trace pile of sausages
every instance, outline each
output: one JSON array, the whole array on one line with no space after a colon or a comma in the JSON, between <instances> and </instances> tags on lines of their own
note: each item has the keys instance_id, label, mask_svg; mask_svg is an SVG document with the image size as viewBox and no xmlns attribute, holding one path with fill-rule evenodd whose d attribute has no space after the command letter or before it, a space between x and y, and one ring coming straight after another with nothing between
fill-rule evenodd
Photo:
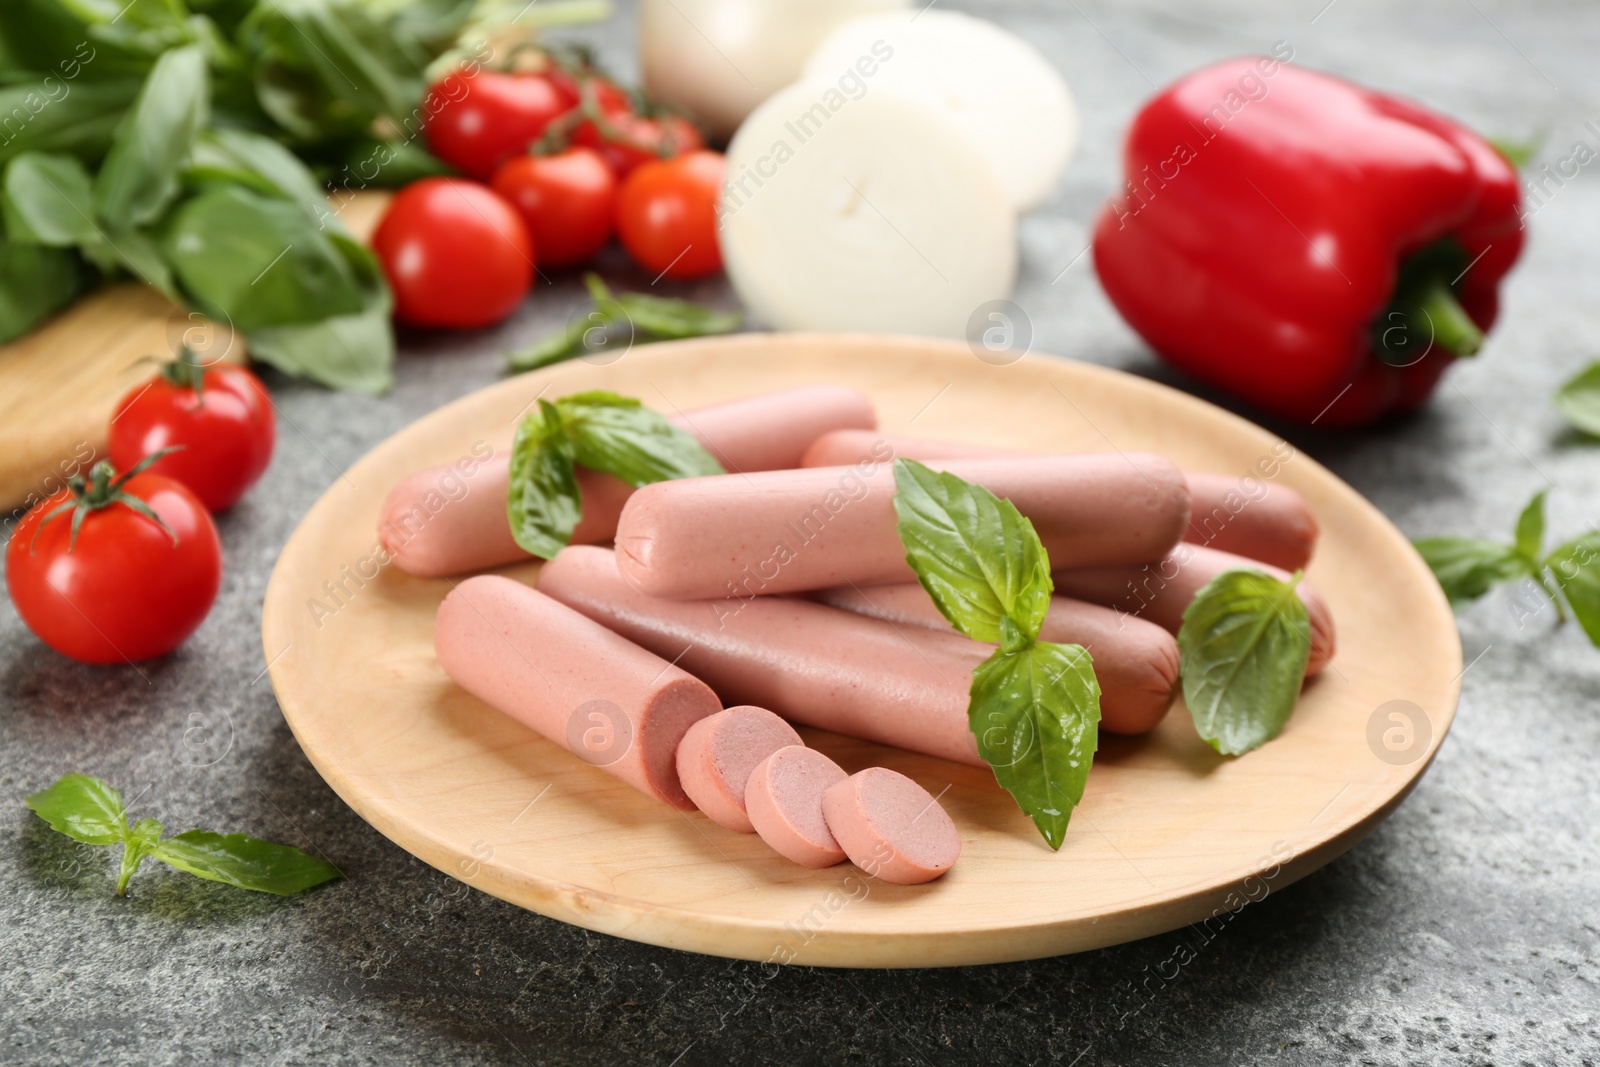
<instances>
[{"instance_id":1,"label":"pile of sausages","mask_svg":"<svg viewBox=\"0 0 1600 1067\"><path fill-rule=\"evenodd\" d=\"M897 772L874 767L852 776L801 742L791 722L983 767L966 715L971 672L993 649L955 632L915 580L897 533L893 458L912 457L1007 497L1031 520L1051 558L1056 590L1040 639L1087 647L1102 691L1101 728L1117 734L1142 734L1160 723L1179 689L1178 629L1184 608L1212 577L1235 566L1252 566L1283 577L1309 562L1318 525L1300 495L1279 484L1248 493L1236 476L1182 472L1161 456L1139 453L1043 455L880 434L869 398L847 388L814 385L682 413L672 420L702 443L730 474L631 487L609 476L580 470L584 514L570 545L541 567L536 590L502 576L482 575L458 582L439 608L435 641L439 663L463 688L643 792L736 831L757 832L784 856L817 867L850 859L884 881L919 882L940 876L959 855L959 835L933 796ZM452 576L530 559L513 540L505 517L510 460L499 453L464 476L468 487L437 506L440 480L463 477L452 467L420 472L399 483L383 506L379 535L390 560L413 576ZM1297 589L1311 616L1311 674L1333 655L1335 632L1326 602L1303 581Z\"/></svg>"}]
</instances>

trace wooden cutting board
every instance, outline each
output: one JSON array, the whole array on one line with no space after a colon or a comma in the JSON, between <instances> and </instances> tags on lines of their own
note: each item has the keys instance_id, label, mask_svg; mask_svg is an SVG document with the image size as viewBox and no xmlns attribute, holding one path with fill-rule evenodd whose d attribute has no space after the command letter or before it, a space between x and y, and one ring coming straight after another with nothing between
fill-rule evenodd
<instances>
[{"instance_id":1,"label":"wooden cutting board","mask_svg":"<svg viewBox=\"0 0 1600 1067\"><path fill-rule=\"evenodd\" d=\"M1120 372L1035 354L1003 368L980 362L964 344L893 337L749 334L645 346L604 367L579 361L505 380L433 412L377 447L329 487L283 548L265 596L262 644L282 711L311 762L351 808L404 849L467 884L567 923L659 945L754 960L859 967L983 964L1089 949L1194 924L1200 943L1225 930L1235 912L1339 856L1390 814L1424 773L1456 711L1462 660L1454 619L1436 581L1404 536L1360 495L1304 454L1284 462L1278 479L1306 496L1324 533L1308 573L1338 621L1338 651L1330 667L1308 683L1283 735L1237 760L1220 757L1198 737L1181 700L1155 732L1136 738L1103 736L1085 796L1059 852L1052 852L987 771L807 729L802 736L851 771L876 764L896 768L941 797L963 838L963 857L944 878L924 886L883 885L848 865L817 871L785 861L760 841L651 800L453 685L432 650L435 610L453 582L414 578L382 565L376 531L381 501L400 477L470 455L477 441L503 448L532 398L610 388L669 411L823 381L855 386L874 398L884 430L1034 450L1157 450L1190 469L1243 474L1283 445L1269 433L1194 397ZM531 562L503 572L530 583L538 572Z\"/></svg>"},{"instance_id":2,"label":"wooden cutting board","mask_svg":"<svg viewBox=\"0 0 1600 1067\"><path fill-rule=\"evenodd\" d=\"M185 343L213 357L242 363L248 356L241 339L144 285L122 282L100 287L23 338L0 347L0 513L30 504L61 488L67 477L86 469L104 449L110 418L119 398L155 373L149 359L170 360ZM363 241L369 236L388 198L386 193L364 192L331 200L346 226Z\"/></svg>"}]
</instances>

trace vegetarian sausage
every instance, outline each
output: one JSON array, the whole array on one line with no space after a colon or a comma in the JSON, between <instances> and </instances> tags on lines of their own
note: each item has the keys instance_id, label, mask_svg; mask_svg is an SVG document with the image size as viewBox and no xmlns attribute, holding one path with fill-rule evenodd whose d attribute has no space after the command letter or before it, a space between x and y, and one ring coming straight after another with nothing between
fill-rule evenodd
<instances>
[{"instance_id":1,"label":"vegetarian sausage","mask_svg":"<svg viewBox=\"0 0 1600 1067\"><path fill-rule=\"evenodd\" d=\"M1166 714L1178 691L1179 656L1175 638L1155 623L1122 615L1104 606L1058 596L1053 599L1040 634L1041 641L1081 645L1090 653L1101 690L1101 728L1117 734L1140 734L1154 728ZM872 587L847 586L821 591L814 598L823 603L898 624L946 630L951 626L919 583Z\"/></svg>"},{"instance_id":2,"label":"vegetarian sausage","mask_svg":"<svg viewBox=\"0 0 1600 1067\"><path fill-rule=\"evenodd\" d=\"M844 861L846 854L828 827L823 812L823 796L830 786L847 781L847 774L826 755L802 745L778 749L756 766L747 783L746 798L749 818L761 839L785 857L811 868L825 868Z\"/></svg>"},{"instance_id":3,"label":"vegetarian sausage","mask_svg":"<svg viewBox=\"0 0 1600 1067\"><path fill-rule=\"evenodd\" d=\"M590 546L569 546L543 565L538 578L538 589L706 681L729 704L756 704L795 722L975 766L985 766L967 722L971 671L990 653L987 647L953 632L895 625L810 601L786 597L762 597L744 601L671 601L643 595L621 578L612 551Z\"/></svg>"},{"instance_id":4,"label":"vegetarian sausage","mask_svg":"<svg viewBox=\"0 0 1600 1067\"><path fill-rule=\"evenodd\" d=\"M1208 582L1226 570L1243 567L1259 570L1281 580L1289 580L1290 573L1255 560L1209 548L1184 544L1175 549L1167 558L1148 566L1062 570L1053 575L1057 590L1154 623L1176 635L1181 625L1183 612ZM1308 613L1312 647L1306 673L1310 677L1323 669L1336 651L1336 632L1333 617L1325 599L1303 578L1295 589Z\"/></svg>"},{"instance_id":5,"label":"vegetarian sausage","mask_svg":"<svg viewBox=\"0 0 1600 1067\"><path fill-rule=\"evenodd\" d=\"M393 488L380 511L379 540L388 555L402 571L421 577L437 577L505 565L531 558L513 539L506 515L510 461L508 449L496 449L482 462L444 466L411 474ZM797 466L804 448L822 433L844 427L870 429L877 424L872 402L861 392L840 386L818 385L765 394L669 416L669 420L694 435L728 471L763 471ZM571 540L577 544L605 542L614 535L618 516L633 488L615 477L581 468L577 474L584 512Z\"/></svg>"},{"instance_id":6,"label":"vegetarian sausage","mask_svg":"<svg viewBox=\"0 0 1600 1067\"><path fill-rule=\"evenodd\" d=\"M1319 533L1318 523L1301 494L1282 484L1271 484L1251 473L1238 477L1213 473L1185 472L1192 499L1190 521L1182 539L1266 562L1292 571L1304 567L1310 559ZM897 435L882 435L872 430L844 429L823 434L807 450L800 464L805 467L829 467L857 463L873 457L886 444L893 454L926 462L948 458L1022 456L1030 453L981 445Z\"/></svg>"},{"instance_id":7,"label":"vegetarian sausage","mask_svg":"<svg viewBox=\"0 0 1600 1067\"><path fill-rule=\"evenodd\" d=\"M694 723L721 710L721 704L707 684L546 595L503 576L478 576L461 582L443 600L436 617L435 648L439 664L460 687L644 793L687 811L695 808L679 781L675 755L680 741Z\"/></svg>"},{"instance_id":8,"label":"vegetarian sausage","mask_svg":"<svg viewBox=\"0 0 1600 1067\"><path fill-rule=\"evenodd\" d=\"M629 499L618 522L616 543L619 566L625 578L643 593L673 599L740 598L826 588L850 583L874 585L912 580L893 505L896 484L892 464L875 459L852 466L685 479L644 486ZM934 464L1010 500L1033 524L1055 566L1128 565L1162 558L1179 540L1188 520L1189 496L1182 474L1166 460L1154 455L1091 454L938 461Z\"/></svg>"},{"instance_id":9,"label":"vegetarian sausage","mask_svg":"<svg viewBox=\"0 0 1600 1067\"><path fill-rule=\"evenodd\" d=\"M940 877L957 861L962 845L954 823L932 795L907 776L886 768L867 768L829 787L823 795L822 808L827 827L851 861L871 876L896 884L921 884Z\"/></svg>"},{"instance_id":10,"label":"vegetarian sausage","mask_svg":"<svg viewBox=\"0 0 1600 1067\"><path fill-rule=\"evenodd\" d=\"M764 708L740 705L694 722L677 748L676 764L682 786L691 800L711 820L728 829L743 833L755 832L746 810L746 785L755 766L778 749L804 743L788 722Z\"/></svg>"}]
</instances>

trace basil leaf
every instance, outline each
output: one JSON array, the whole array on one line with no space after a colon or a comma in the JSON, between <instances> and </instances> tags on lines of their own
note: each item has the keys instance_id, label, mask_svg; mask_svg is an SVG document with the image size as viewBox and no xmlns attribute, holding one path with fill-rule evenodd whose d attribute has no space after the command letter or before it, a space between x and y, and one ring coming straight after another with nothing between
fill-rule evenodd
<instances>
[{"instance_id":1,"label":"basil leaf","mask_svg":"<svg viewBox=\"0 0 1600 1067\"><path fill-rule=\"evenodd\" d=\"M205 130L197 142L186 172L192 180L226 180L248 184L257 191L292 201L302 207L308 218L320 222L326 220L341 234L345 231L329 207L323 185L298 157L274 139L249 131L227 128Z\"/></svg>"},{"instance_id":2,"label":"basil leaf","mask_svg":"<svg viewBox=\"0 0 1600 1067\"><path fill-rule=\"evenodd\" d=\"M148 230L116 231L103 227L79 246L79 251L106 274L125 272L160 291L178 303L182 299L172 272L162 255L157 241Z\"/></svg>"},{"instance_id":3,"label":"basil leaf","mask_svg":"<svg viewBox=\"0 0 1600 1067\"><path fill-rule=\"evenodd\" d=\"M1519 515L1515 529L1514 542L1516 550L1533 572L1537 572L1545 531L1545 501L1548 490L1541 490L1530 501Z\"/></svg>"},{"instance_id":4,"label":"basil leaf","mask_svg":"<svg viewBox=\"0 0 1600 1067\"><path fill-rule=\"evenodd\" d=\"M78 256L70 250L16 242L0 237L0 344L26 334L41 321L70 303L79 292L83 281L83 270Z\"/></svg>"},{"instance_id":5,"label":"basil leaf","mask_svg":"<svg viewBox=\"0 0 1600 1067\"><path fill-rule=\"evenodd\" d=\"M258 329L360 314L368 307L348 243L340 244L334 234L322 232L299 206L233 185L212 188L183 203L174 214L165 239L165 252L184 291L203 312L248 333Z\"/></svg>"},{"instance_id":6,"label":"basil leaf","mask_svg":"<svg viewBox=\"0 0 1600 1067\"><path fill-rule=\"evenodd\" d=\"M1545 562L1577 620L1592 643L1600 648L1600 531L1591 531L1556 548Z\"/></svg>"},{"instance_id":7,"label":"basil leaf","mask_svg":"<svg viewBox=\"0 0 1600 1067\"><path fill-rule=\"evenodd\" d=\"M245 337L252 357L293 375L303 376L338 389L378 394L390 388L395 351L390 315L393 300L372 251L349 238L335 235L330 239L352 265L362 286L363 309L353 315L338 315L310 323L263 328L252 331Z\"/></svg>"},{"instance_id":8,"label":"basil leaf","mask_svg":"<svg viewBox=\"0 0 1600 1067\"><path fill-rule=\"evenodd\" d=\"M343 876L331 863L291 847L254 838L244 834L222 834L196 829L179 834L156 845L151 853L154 858L193 875L245 889L287 896Z\"/></svg>"},{"instance_id":9,"label":"basil leaf","mask_svg":"<svg viewBox=\"0 0 1600 1067\"><path fill-rule=\"evenodd\" d=\"M123 848L115 889L116 896L125 896L129 880L136 873L146 856L150 854L159 841L164 826L152 817L140 820L131 827Z\"/></svg>"},{"instance_id":10,"label":"basil leaf","mask_svg":"<svg viewBox=\"0 0 1600 1067\"><path fill-rule=\"evenodd\" d=\"M529 412L519 425L512 447L507 513L513 537L522 549L547 560L568 544L581 515L581 495L575 476L574 448L565 431L559 410L551 403L540 398L537 410Z\"/></svg>"},{"instance_id":11,"label":"basil leaf","mask_svg":"<svg viewBox=\"0 0 1600 1067\"><path fill-rule=\"evenodd\" d=\"M896 488L894 503L907 560L939 609L961 633L984 642L1005 642L1008 651L1037 637L1044 620L1053 588L1048 558L1030 522L1008 501L948 473L938 473L913 460L897 458L894 465Z\"/></svg>"},{"instance_id":12,"label":"basil leaf","mask_svg":"<svg viewBox=\"0 0 1600 1067\"><path fill-rule=\"evenodd\" d=\"M151 70L129 112L119 127L95 181L95 199L98 215L115 228L128 229L155 220L178 195L180 171L207 116L210 89L205 54L197 44L165 51Z\"/></svg>"},{"instance_id":13,"label":"basil leaf","mask_svg":"<svg viewBox=\"0 0 1600 1067\"><path fill-rule=\"evenodd\" d=\"M111 845L127 840L130 832L123 800L119 791L101 779L73 772L62 777L49 788L26 797L25 804L58 832L83 843L94 845Z\"/></svg>"},{"instance_id":14,"label":"basil leaf","mask_svg":"<svg viewBox=\"0 0 1600 1067\"><path fill-rule=\"evenodd\" d=\"M1442 537L1416 540L1414 546L1433 572L1453 607L1459 610L1466 604L1483 596L1495 585L1524 573L1524 562L1514 548L1483 540L1467 538Z\"/></svg>"},{"instance_id":15,"label":"basil leaf","mask_svg":"<svg viewBox=\"0 0 1600 1067\"><path fill-rule=\"evenodd\" d=\"M1555 397L1556 406L1576 428L1590 435L1600 436L1600 361L1591 364L1561 386Z\"/></svg>"},{"instance_id":16,"label":"basil leaf","mask_svg":"<svg viewBox=\"0 0 1600 1067\"><path fill-rule=\"evenodd\" d=\"M5 168L3 208L6 235L11 241L59 247L70 247L98 238L93 212L92 179L83 164L72 156L41 153L26 153L13 158Z\"/></svg>"},{"instance_id":17,"label":"basil leaf","mask_svg":"<svg viewBox=\"0 0 1600 1067\"><path fill-rule=\"evenodd\" d=\"M743 321L739 313L725 313L681 299L660 297L642 293L624 293L613 298L616 308L632 322L636 330L662 339L679 339L728 333L737 329Z\"/></svg>"},{"instance_id":18,"label":"basil leaf","mask_svg":"<svg viewBox=\"0 0 1600 1067\"><path fill-rule=\"evenodd\" d=\"M976 737L980 754L990 764L998 782L1030 817L1053 849L1060 849L1070 817L1082 797L1097 746L1100 690L1089 653L1079 645L1033 643L1015 652L997 651L974 670L970 689L969 726Z\"/></svg>"},{"instance_id":19,"label":"basil leaf","mask_svg":"<svg viewBox=\"0 0 1600 1067\"><path fill-rule=\"evenodd\" d=\"M1311 647L1310 626L1306 610L1293 589L1300 576L1286 583L1257 570L1239 568L1223 572L1203 587L1184 613L1178 636L1184 696L1200 736L1223 755L1235 755L1250 751L1277 736L1292 713L1297 702Z\"/></svg>"},{"instance_id":20,"label":"basil leaf","mask_svg":"<svg viewBox=\"0 0 1600 1067\"><path fill-rule=\"evenodd\" d=\"M564 397L555 404L572 445L574 460L583 467L613 475L636 487L665 480L727 473L698 440L637 400L601 390Z\"/></svg>"},{"instance_id":21,"label":"basil leaf","mask_svg":"<svg viewBox=\"0 0 1600 1067\"><path fill-rule=\"evenodd\" d=\"M32 151L63 152L93 163L105 154L123 117L142 82L136 80L66 83L53 74L42 80L0 87L0 116L4 137L0 137L0 163ZM0 11L9 5L0 2Z\"/></svg>"},{"instance_id":22,"label":"basil leaf","mask_svg":"<svg viewBox=\"0 0 1600 1067\"><path fill-rule=\"evenodd\" d=\"M587 351L586 339L591 329L604 327L607 323L580 319L571 322L561 329L545 336L529 346L507 353L507 361L510 369L517 372L530 371L575 357Z\"/></svg>"}]
</instances>

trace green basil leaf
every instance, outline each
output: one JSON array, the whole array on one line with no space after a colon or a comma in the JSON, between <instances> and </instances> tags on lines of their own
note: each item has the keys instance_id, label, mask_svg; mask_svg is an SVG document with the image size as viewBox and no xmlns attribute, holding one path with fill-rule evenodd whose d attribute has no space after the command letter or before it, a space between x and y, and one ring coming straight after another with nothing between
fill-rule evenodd
<instances>
[{"instance_id":1,"label":"green basil leaf","mask_svg":"<svg viewBox=\"0 0 1600 1067\"><path fill-rule=\"evenodd\" d=\"M167 51L156 62L117 133L95 182L95 199L98 215L113 227L126 230L155 220L176 197L180 188L180 171L208 114L209 82L205 54L197 44Z\"/></svg>"},{"instance_id":2,"label":"green basil leaf","mask_svg":"<svg viewBox=\"0 0 1600 1067\"><path fill-rule=\"evenodd\" d=\"M307 377L330 387L377 394L387 390L392 383L395 342L390 316L393 301L376 259L369 249L346 237L331 235L332 242L351 265L361 286L363 306L356 314L332 316L315 322L254 329L245 338L252 357L287 373Z\"/></svg>"},{"instance_id":3,"label":"green basil leaf","mask_svg":"<svg viewBox=\"0 0 1600 1067\"><path fill-rule=\"evenodd\" d=\"M537 409L528 413L519 425L512 447L507 513L514 539L523 549L541 558L549 559L568 544L581 515L581 495L575 474L574 447L564 428L561 412L551 403L540 398Z\"/></svg>"},{"instance_id":4,"label":"green basil leaf","mask_svg":"<svg viewBox=\"0 0 1600 1067\"><path fill-rule=\"evenodd\" d=\"M1030 522L1008 501L948 473L938 473L913 460L897 458L894 466L896 489L894 504L907 560L940 611L961 632L979 641L1001 642L1012 636L1008 649L1037 637L1047 612L1053 587L1048 558Z\"/></svg>"},{"instance_id":5,"label":"green basil leaf","mask_svg":"<svg viewBox=\"0 0 1600 1067\"><path fill-rule=\"evenodd\" d=\"M1080 646L1042 642L1029 645L1016 652L997 651L974 670L970 690L969 725L977 740L980 755L990 764L1000 785L1013 797L1054 849L1060 849L1072 813L1082 797L1098 740L1100 690L1089 653Z\"/></svg>"},{"instance_id":6,"label":"green basil leaf","mask_svg":"<svg viewBox=\"0 0 1600 1067\"><path fill-rule=\"evenodd\" d=\"M594 328L604 328L605 323L586 320L577 320L525 347L508 353L506 357L510 369L517 372L525 372L564 361L584 353L587 349L586 340L589 331Z\"/></svg>"},{"instance_id":7,"label":"green basil leaf","mask_svg":"<svg viewBox=\"0 0 1600 1067\"><path fill-rule=\"evenodd\" d=\"M5 167L3 207L6 236L12 241L68 248L97 238L91 178L83 164L72 156L44 153L26 153L13 158Z\"/></svg>"},{"instance_id":8,"label":"green basil leaf","mask_svg":"<svg viewBox=\"0 0 1600 1067\"><path fill-rule=\"evenodd\" d=\"M729 333L739 328L743 317L737 313L722 312L681 299L660 297L642 293L624 293L613 298L617 309L630 320L637 331L665 339L679 339Z\"/></svg>"},{"instance_id":9,"label":"green basil leaf","mask_svg":"<svg viewBox=\"0 0 1600 1067\"><path fill-rule=\"evenodd\" d=\"M0 343L10 341L27 333L44 319L65 307L78 295L84 279L81 261L74 251L0 239Z\"/></svg>"},{"instance_id":10,"label":"green basil leaf","mask_svg":"<svg viewBox=\"0 0 1600 1067\"><path fill-rule=\"evenodd\" d=\"M186 171L191 180L227 180L247 184L259 192L289 200L301 206L311 220L330 223L341 235L345 230L329 207L323 185L298 157L274 139L249 131L227 128L205 130L197 141Z\"/></svg>"},{"instance_id":11,"label":"green basil leaf","mask_svg":"<svg viewBox=\"0 0 1600 1067\"><path fill-rule=\"evenodd\" d=\"M1223 572L1202 588L1185 611L1178 635L1184 696L1200 736L1225 756L1251 751L1277 736L1295 708L1312 646L1307 611L1294 591L1298 576L1286 583L1259 571L1241 568Z\"/></svg>"},{"instance_id":12,"label":"green basil leaf","mask_svg":"<svg viewBox=\"0 0 1600 1067\"><path fill-rule=\"evenodd\" d=\"M184 832L157 844L151 854L154 858L193 875L245 889L287 896L343 876L338 869L323 859L308 855L295 848L254 838L244 834L221 834L198 829Z\"/></svg>"},{"instance_id":13,"label":"green basil leaf","mask_svg":"<svg viewBox=\"0 0 1600 1067\"><path fill-rule=\"evenodd\" d=\"M1600 531L1591 531L1556 548L1545 562L1580 625L1593 644L1600 648Z\"/></svg>"},{"instance_id":14,"label":"green basil leaf","mask_svg":"<svg viewBox=\"0 0 1600 1067\"><path fill-rule=\"evenodd\" d=\"M81 774L66 774L49 788L26 797L25 804L58 832L78 841L93 845L108 845L126 841L130 832L123 800L119 791L101 779Z\"/></svg>"},{"instance_id":15,"label":"green basil leaf","mask_svg":"<svg viewBox=\"0 0 1600 1067\"><path fill-rule=\"evenodd\" d=\"M1555 396L1555 405L1577 429L1594 436L1600 436L1600 362L1594 362L1563 384Z\"/></svg>"},{"instance_id":16,"label":"green basil leaf","mask_svg":"<svg viewBox=\"0 0 1600 1067\"><path fill-rule=\"evenodd\" d=\"M32 151L69 153L89 163L98 162L111 144L117 128L141 84L139 80L69 83L53 75L40 81L0 86L0 163Z\"/></svg>"},{"instance_id":17,"label":"green basil leaf","mask_svg":"<svg viewBox=\"0 0 1600 1067\"><path fill-rule=\"evenodd\" d=\"M1533 573L1537 572L1545 531L1545 501L1548 490L1542 490L1533 497L1520 514L1515 527L1515 548Z\"/></svg>"},{"instance_id":18,"label":"green basil leaf","mask_svg":"<svg viewBox=\"0 0 1600 1067\"><path fill-rule=\"evenodd\" d=\"M637 400L601 390L564 397L555 404L570 440L575 461L585 467L613 475L636 487L665 480L727 473L698 440Z\"/></svg>"},{"instance_id":19,"label":"green basil leaf","mask_svg":"<svg viewBox=\"0 0 1600 1067\"><path fill-rule=\"evenodd\" d=\"M1442 537L1417 540L1414 545L1434 574L1452 605L1458 610L1466 604L1483 596L1495 585L1525 573L1523 563L1514 548L1488 541L1468 538Z\"/></svg>"},{"instance_id":20,"label":"green basil leaf","mask_svg":"<svg viewBox=\"0 0 1600 1067\"><path fill-rule=\"evenodd\" d=\"M130 829L123 848L115 890L117 897L126 895L128 882L137 871L144 860L158 844L163 828L160 822L152 818L138 820Z\"/></svg>"},{"instance_id":21,"label":"green basil leaf","mask_svg":"<svg viewBox=\"0 0 1600 1067\"><path fill-rule=\"evenodd\" d=\"M80 253L107 274L124 272L160 291L176 302L182 301L171 269L161 254L159 243L149 230L118 231L103 227L79 246Z\"/></svg>"},{"instance_id":22,"label":"green basil leaf","mask_svg":"<svg viewBox=\"0 0 1600 1067\"><path fill-rule=\"evenodd\" d=\"M176 209L164 240L166 256L184 290L202 312L245 332L358 314L369 308L348 244L336 240L339 235L321 231L299 206L231 184L206 190Z\"/></svg>"},{"instance_id":23,"label":"green basil leaf","mask_svg":"<svg viewBox=\"0 0 1600 1067\"><path fill-rule=\"evenodd\" d=\"M367 136L358 138L343 152L343 164L329 176L331 183L339 187L362 189L371 186L383 188L397 188L428 177L441 176L460 176L458 171L431 153L416 140L388 140Z\"/></svg>"}]
</instances>

